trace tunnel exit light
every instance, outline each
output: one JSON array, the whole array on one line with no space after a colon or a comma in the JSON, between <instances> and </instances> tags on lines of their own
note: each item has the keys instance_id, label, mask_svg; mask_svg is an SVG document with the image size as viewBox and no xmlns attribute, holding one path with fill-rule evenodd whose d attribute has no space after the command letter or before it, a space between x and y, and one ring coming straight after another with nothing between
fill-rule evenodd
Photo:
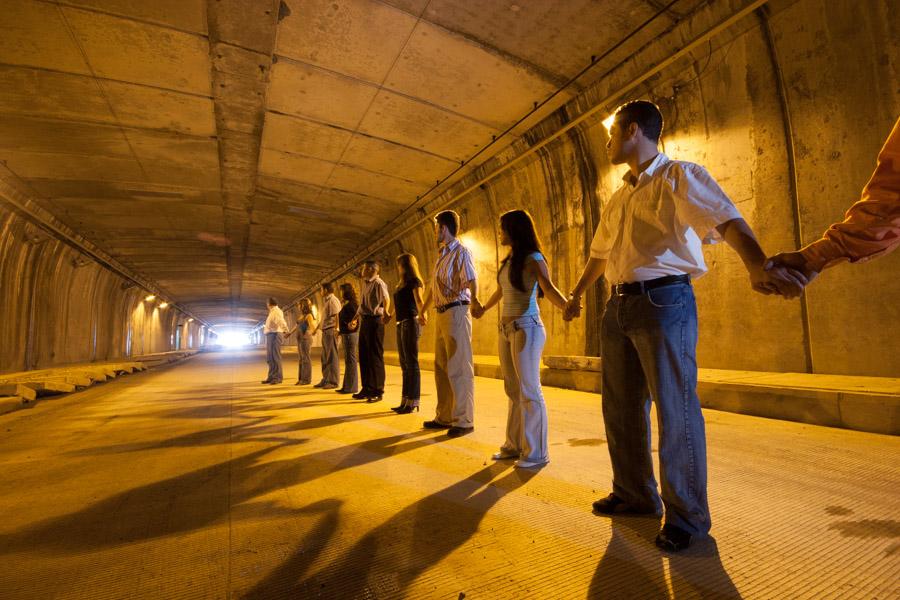
<instances>
[{"instance_id":1,"label":"tunnel exit light","mask_svg":"<svg viewBox=\"0 0 900 600\"><path fill-rule=\"evenodd\" d=\"M249 332L236 330L227 330L219 332L216 341L216 342L224 348L232 349L239 348L249 345L251 342L248 333Z\"/></svg>"}]
</instances>

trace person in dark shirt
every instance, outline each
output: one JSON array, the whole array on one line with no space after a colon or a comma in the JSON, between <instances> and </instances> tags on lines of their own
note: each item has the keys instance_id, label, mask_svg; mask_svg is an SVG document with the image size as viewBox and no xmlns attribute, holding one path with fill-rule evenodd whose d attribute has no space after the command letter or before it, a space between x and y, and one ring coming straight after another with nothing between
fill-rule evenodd
<instances>
[{"instance_id":1,"label":"person in dark shirt","mask_svg":"<svg viewBox=\"0 0 900 600\"><path fill-rule=\"evenodd\" d=\"M415 255L405 253L397 257L396 262L400 279L393 295L397 325L397 344L402 375L402 399L400 405L391 409L400 414L406 414L419 409L420 389L420 371L418 359L418 341L421 334L421 326L417 318L422 310L422 294L423 282Z\"/></svg>"},{"instance_id":2,"label":"person in dark shirt","mask_svg":"<svg viewBox=\"0 0 900 600\"><path fill-rule=\"evenodd\" d=\"M342 283L340 287L340 293L343 301L343 305L338 315L338 327L344 350L344 373L342 385L336 392L343 394L354 394L359 392L358 354L359 332L359 324L357 314L359 306L356 290L351 283Z\"/></svg>"}]
</instances>

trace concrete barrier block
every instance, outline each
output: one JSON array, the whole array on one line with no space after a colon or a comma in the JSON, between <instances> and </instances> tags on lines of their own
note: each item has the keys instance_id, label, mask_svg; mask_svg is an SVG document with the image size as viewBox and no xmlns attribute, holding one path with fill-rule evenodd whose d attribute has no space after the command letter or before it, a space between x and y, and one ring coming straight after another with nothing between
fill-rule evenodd
<instances>
[{"instance_id":1,"label":"concrete barrier block","mask_svg":"<svg viewBox=\"0 0 900 600\"><path fill-rule=\"evenodd\" d=\"M24 383L5 383L0 385L0 396L18 397L30 401L35 400L37 395L35 389Z\"/></svg>"},{"instance_id":2,"label":"concrete barrier block","mask_svg":"<svg viewBox=\"0 0 900 600\"><path fill-rule=\"evenodd\" d=\"M838 399L843 428L892 435L900 435L900 403L896 396L846 392L840 394Z\"/></svg>"}]
</instances>

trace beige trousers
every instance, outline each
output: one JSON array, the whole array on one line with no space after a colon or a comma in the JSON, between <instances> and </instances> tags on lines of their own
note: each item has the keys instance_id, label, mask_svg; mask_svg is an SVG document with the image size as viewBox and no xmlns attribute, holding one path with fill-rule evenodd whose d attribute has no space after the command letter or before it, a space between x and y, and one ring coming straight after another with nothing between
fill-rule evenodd
<instances>
[{"instance_id":1,"label":"beige trousers","mask_svg":"<svg viewBox=\"0 0 900 600\"><path fill-rule=\"evenodd\" d=\"M472 320L467 306L456 306L436 315L435 378L437 393L437 406L435 420L440 423L465 428L474 427L474 370L472 348Z\"/></svg>"}]
</instances>

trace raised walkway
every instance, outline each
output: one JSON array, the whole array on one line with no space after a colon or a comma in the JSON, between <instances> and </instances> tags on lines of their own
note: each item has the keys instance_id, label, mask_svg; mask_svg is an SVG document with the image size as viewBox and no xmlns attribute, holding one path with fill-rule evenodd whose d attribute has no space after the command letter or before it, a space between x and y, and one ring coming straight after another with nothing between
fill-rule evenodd
<instances>
[{"instance_id":1,"label":"raised walkway","mask_svg":"<svg viewBox=\"0 0 900 600\"><path fill-rule=\"evenodd\" d=\"M0 417L0 599L171 599L186 598L386 599L771 598L897 598L900 567L900 438L706 410L713 537L676 556L663 554L652 544L659 522L644 518L604 518L591 514L590 503L607 492L611 476L597 394L547 387L552 463L537 473L523 472L488 458L502 440L506 413L501 380L477 378L476 432L458 440L420 427L435 409L432 374L425 372L421 414L398 416L388 410L400 394L399 369L388 367L387 400L372 405L308 387L259 385L266 369L261 352L200 354L188 361L119 378Z\"/></svg>"}]
</instances>

